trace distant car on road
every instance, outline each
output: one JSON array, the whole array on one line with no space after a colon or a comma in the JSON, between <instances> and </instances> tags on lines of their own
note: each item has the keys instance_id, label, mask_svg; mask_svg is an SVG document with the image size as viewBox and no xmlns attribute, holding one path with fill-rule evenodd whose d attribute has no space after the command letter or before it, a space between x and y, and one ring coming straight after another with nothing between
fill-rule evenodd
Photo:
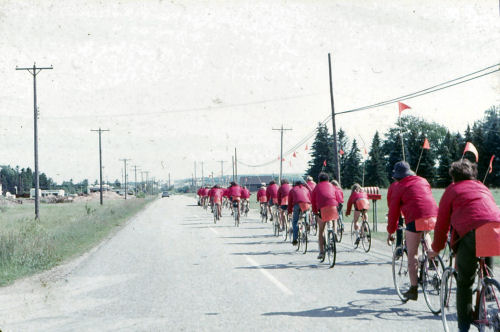
<instances>
[{"instance_id":1,"label":"distant car on road","mask_svg":"<svg viewBox=\"0 0 500 332\"><path fill-rule=\"evenodd\" d=\"M165 197L169 197L169 192L168 191L164 191L163 193L162 191L162 198Z\"/></svg>"}]
</instances>

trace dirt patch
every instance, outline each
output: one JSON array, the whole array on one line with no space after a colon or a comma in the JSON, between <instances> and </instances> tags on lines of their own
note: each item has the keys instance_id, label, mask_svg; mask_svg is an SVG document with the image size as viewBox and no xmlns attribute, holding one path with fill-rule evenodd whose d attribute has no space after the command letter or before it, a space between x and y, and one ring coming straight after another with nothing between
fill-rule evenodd
<instances>
[{"instance_id":1,"label":"dirt patch","mask_svg":"<svg viewBox=\"0 0 500 332\"><path fill-rule=\"evenodd\" d=\"M98 200L100 199L100 194L99 192L95 192L88 195L74 197L73 200L75 202L84 202ZM113 200L124 199L124 196L122 196L114 192L107 191L103 191L103 199L106 200ZM135 196L131 195L127 195L127 199L135 199Z\"/></svg>"}]
</instances>

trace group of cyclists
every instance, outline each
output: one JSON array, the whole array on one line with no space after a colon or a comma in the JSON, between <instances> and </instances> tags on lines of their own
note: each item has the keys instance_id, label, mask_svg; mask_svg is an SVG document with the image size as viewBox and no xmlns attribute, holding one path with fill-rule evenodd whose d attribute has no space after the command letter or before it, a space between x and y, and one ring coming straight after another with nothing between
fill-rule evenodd
<instances>
[{"instance_id":1,"label":"group of cyclists","mask_svg":"<svg viewBox=\"0 0 500 332\"><path fill-rule=\"evenodd\" d=\"M493 256L500 255L500 210L488 188L477 179L477 165L466 159L462 159L451 164L449 172L453 180L452 184L446 188L438 206L432 195L431 187L426 179L415 174L406 161L399 161L394 166L392 176L394 181L388 189L387 198L388 209L387 240L388 244L396 242L395 260L407 254L410 288L402 294L405 300L418 300L418 276L419 258L418 251L420 243L429 248L427 254L429 260L435 259L448 243L455 253L457 278L456 293L456 303L458 331L468 331L471 324L478 325L473 315L472 300L473 286L479 259L476 254L476 249L479 245ZM291 185L286 179L282 179L279 186L274 180L267 185L263 182L255 197L261 206L261 211L267 209L273 221L272 207L279 209L279 226L284 230L287 214L292 216L293 237L292 244L297 245L299 213L311 210L318 225L318 242L319 252L318 259L324 259L324 231L326 223L332 223L336 235L337 221L342 213L342 207L344 200L342 189L336 180L330 181L328 174L320 172L317 185L310 176L304 180L297 180ZM202 202L208 200L219 208L224 197L229 201L237 204L250 198L249 190L233 182L230 187L223 189L216 185L212 188L200 189L198 193ZM359 184L354 184L347 204L346 217L354 210L353 227L356 244L359 240L360 229L358 222L360 215L369 209L368 195ZM489 268L489 276L493 276L492 257L486 257L486 264ZM500 330L500 313L496 311L496 324L491 331ZM484 234L484 229L488 229L488 237L480 238L478 234ZM434 231L434 239L431 240L430 231ZM499 300L495 295L494 299L498 305Z\"/></svg>"}]
</instances>

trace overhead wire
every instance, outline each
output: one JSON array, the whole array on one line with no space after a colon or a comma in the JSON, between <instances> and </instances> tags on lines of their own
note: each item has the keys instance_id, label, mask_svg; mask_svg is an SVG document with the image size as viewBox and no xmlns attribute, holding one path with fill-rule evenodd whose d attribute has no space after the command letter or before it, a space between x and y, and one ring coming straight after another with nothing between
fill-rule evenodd
<instances>
[{"instance_id":1,"label":"overhead wire","mask_svg":"<svg viewBox=\"0 0 500 332\"><path fill-rule=\"evenodd\" d=\"M500 71L500 68L479 75L475 75L498 66L500 63L495 64L473 72L435 85L431 87L401 96L380 102L336 113L335 115L345 114L362 111L391 104L399 101L411 99L435 92L474 80L494 73ZM301 140L283 153L283 157L288 155L293 152L313 136L318 129L316 128L310 132ZM279 157L278 160L274 159L267 162L252 165L238 160L238 162L248 167L263 167L279 161ZM328 115L320 124L322 125L326 124L332 117L332 115Z\"/></svg>"}]
</instances>

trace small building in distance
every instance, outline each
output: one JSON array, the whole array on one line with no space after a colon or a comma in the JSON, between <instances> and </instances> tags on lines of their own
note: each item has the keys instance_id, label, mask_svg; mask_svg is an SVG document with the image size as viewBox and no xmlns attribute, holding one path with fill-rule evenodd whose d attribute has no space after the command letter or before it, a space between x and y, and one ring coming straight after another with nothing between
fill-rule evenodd
<instances>
[{"instance_id":1,"label":"small building in distance","mask_svg":"<svg viewBox=\"0 0 500 332\"><path fill-rule=\"evenodd\" d=\"M260 188L261 184L262 183L266 183L266 185L274 178L271 176L241 176L239 179L239 185L242 186L246 186L249 190L253 192L258 190Z\"/></svg>"},{"instance_id":2,"label":"small building in distance","mask_svg":"<svg viewBox=\"0 0 500 332\"><path fill-rule=\"evenodd\" d=\"M40 197L54 196L59 197L64 197L65 195L65 191L61 189L59 190L39 190L40 194ZM30 191L30 198L34 198L35 196L35 188L31 188Z\"/></svg>"}]
</instances>

